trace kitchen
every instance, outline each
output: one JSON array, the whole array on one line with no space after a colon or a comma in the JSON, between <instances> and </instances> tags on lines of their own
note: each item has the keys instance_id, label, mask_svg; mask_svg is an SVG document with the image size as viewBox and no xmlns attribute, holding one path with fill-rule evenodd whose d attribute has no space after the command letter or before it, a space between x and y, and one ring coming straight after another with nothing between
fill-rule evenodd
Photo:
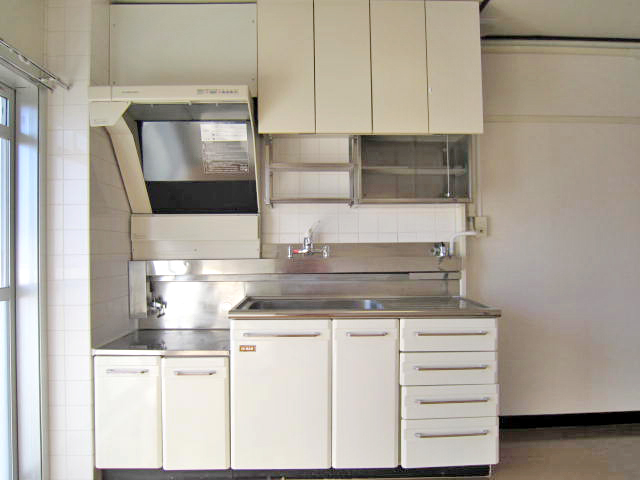
<instances>
[{"instance_id":1,"label":"kitchen","mask_svg":"<svg viewBox=\"0 0 640 480\"><path fill-rule=\"evenodd\" d=\"M336 295L335 284L347 295L374 300L380 296L458 294L502 309L498 323L499 379L500 390L499 409L504 425L530 422L570 422L571 414L607 414L625 424L639 405L633 381L637 363L632 334L634 314L630 293L637 282L637 257L632 249L637 233L635 143L639 103L632 79L637 78L637 51L632 43L510 43L487 39L482 42L482 80L470 83L482 89L483 134L473 137L469 166L470 202L418 203L361 202L367 186L362 161L333 172L284 171L282 166L306 158L311 165L350 163L350 135L366 139L365 127L317 130L322 109L316 110L315 137L299 118L294 120L301 133L288 136L261 118L263 96L258 95L256 137L263 141L273 133L273 143L258 145L257 191L261 225L233 230L242 236L230 240L258 246L262 257L247 261L247 271L231 271L231 283L251 284L257 296L306 295ZM110 9L134 6L94 3L88 19L86 6L53 4L48 5L47 66L74 84L70 93L57 89L49 101L49 321L51 478L88 478L93 475L93 410L91 350L136 329L153 325L150 319L129 316L129 260L144 259L144 248L161 243L179 249L192 242L221 253L230 239L216 238L132 238L131 207L111 145L114 138L102 128L88 128L88 96L77 91L90 85L247 85L252 81L211 80L213 73L184 53L192 40L185 38L176 50L151 48L161 40L150 32L134 44L126 35L139 35L141 17L125 15L117 36L110 29ZM536 35L582 37L638 37L632 16L598 11L603 26L560 12L555 25L541 11L527 12L549 31L508 29L500 0L492 0L479 17L482 35ZM442 269L428 250L467 229L484 230L485 236L457 239L454 252L460 263ZM153 271L145 267L151 283L164 291L158 309L168 295L189 295L180 282L169 279L190 271ZM271 197L356 198L355 203L265 203L270 188ZM320 253L288 259L288 246L302 251L305 232L318 221L310 237L316 249L330 245L328 259ZM330 277L329 283L301 284L302 264ZM159 323L173 329L185 319L174 316L175 302L168 301ZM159 249L148 260L192 259ZM289 290L272 288L274 276L290 276ZM273 183L265 182L266 153L270 151ZM299 72L315 75L313 56ZM298 107L303 101L289 89L286 100ZM168 68L159 56L166 55L183 68ZM344 279L343 275L354 275L359 264L359 274L385 277ZM208 275L220 275L223 269L202 264ZM345 103L334 84L329 100ZM387 286L402 277L402 292ZM236 56L243 43L229 42ZM142 63L132 45L138 45L146 61ZM169 230L159 227L153 234L162 236ZM209 252L198 259L221 258ZM458 134L453 127L438 133ZM370 58L370 79L376 70ZM119 62L132 62L118 71ZM287 119L281 112L272 121ZM197 307L188 311L197 319ZM375 98L375 86L367 98Z\"/></svg>"}]
</instances>

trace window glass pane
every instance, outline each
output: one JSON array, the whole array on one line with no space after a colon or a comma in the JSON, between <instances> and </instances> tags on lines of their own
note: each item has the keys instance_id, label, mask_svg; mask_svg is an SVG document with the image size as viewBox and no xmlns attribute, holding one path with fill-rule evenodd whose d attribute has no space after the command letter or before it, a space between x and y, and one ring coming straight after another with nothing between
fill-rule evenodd
<instances>
[{"instance_id":1,"label":"window glass pane","mask_svg":"<svg viewBox=\"0 0 640 480\"><path fill-rule=\"evenodd\" d=\"M5 126L8 125L9 113L9 103L7 98L1 97L0 98L0 124Z\"/></svg>"},{"instance_id":2,"label":"window glass pane","mask_svg":"<svg viewBox=\"0 0 640 480\"><path fill-rule=\"evenodd\" d=\"M0 137L0 288L9 286L10 241L10 164L10 141Z\"/></svg>"},{"instance_id":3,"label":"window glass pane","mask_svg":"<svg viewBox=\"0 0 640 480\"><path fill-rule=\"evenodd\" d=\"M12 391L11 387L10 336L10 318L9 301L0 302L0 478L7 479L12 478L11 474L12 462L12 412L11 405Z\"/></svg>"}]
</instances>

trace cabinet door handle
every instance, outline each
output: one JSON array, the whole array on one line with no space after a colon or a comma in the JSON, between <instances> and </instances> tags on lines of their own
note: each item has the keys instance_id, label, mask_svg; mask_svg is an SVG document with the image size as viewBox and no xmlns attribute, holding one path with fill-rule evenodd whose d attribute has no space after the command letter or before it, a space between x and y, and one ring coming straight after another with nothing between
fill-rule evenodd
<instances>
[{"instance_id":1,"label":"cabinet door handle","mask_svg":"<svg viewBox=\"0 0 640 480\"><path fill-rule=\"evenodd\" d=\"M466 370L484 370L489 368L489 365L485 364L483 365L479 365L475 366L471 365L467 366L447 366L437 367L419 366L415 366L414 369L418 371L443 371Z\"/></svg>"},{"instance_id":2,"label":"cabinet door handle","mask_svg":"<svg viewBox=\"0 0 640 480\"><path fill-rule=\"evenodd\" d=\"M461 433L441 434L416 433L415 437L424 439L425 438L446 438L459 437L482 436L486 436L491 432L488 430L481 430L483 431L465 432Z\"/></svg>"},{"instance_id":3,"label":"cabinet door handle","mask_svg":"<svg viewBox=\"0 0 640 480\"><path fill-rule=\"evenodd\" d=\"M464 332L428 332L420 331L414 332L416 336L471 336L483 336L489 334L489 331L483 330L482 331Z\"/></svg>"},{"instance_id":4,"label":"cabinet door handle","mask_svg":"<svg viewBox=\"0 0 640 480\"><path fill-rule=\"evenodd\" d=\"M321 332L301 333L260 333L247 332L243 333L243 337L258 338L296 338L313 337L317 337L321 335Z\"/></svg>"},{"instance_id":5,"label":"cabinet door handle","mask_svg":"<svg viewBox=\"0 0 640 480\"><path fill-rule=\"evenodd\" d=\"M350 337L383 337L389 335L389 332L368 333L362 332L347 332L346 335Z\"/></svg>"},{"instance_id":6,"label":"cabinet door handle","mask_svg":"<svg viewBox=\"0 0 640 480\"><path fill-rule=\"evenodd\" d=\"M422 405L426 405L449 404L455 404L478 403L485 403L489 402L490 398L488 397L484 397L479 399L470 399L448 400L426 400L420 399L416 400L416 403Z\"/></svg>"},{"instance_id":7,"label":"cabinet door handle","mask_svg":"<svg viewBox=\"0 0 640 480\"><path fill-rule=\"evenodd\" d=\"M149 369L138 369L116 368L110 368L106 370L107 375L108 374L135 374L140 375L149 373Z\"/></svg>"},{"instance_id":8,"label":"cabinet door handle","mask_svg":"<svg viewBox=\"0 0 640 480\"><path fill-rule=\"evenodd\" d=\"M174 370L174 375L179 376L208 376L216 374L218 372L215 370Z\"/></svg>"}]
</instances>

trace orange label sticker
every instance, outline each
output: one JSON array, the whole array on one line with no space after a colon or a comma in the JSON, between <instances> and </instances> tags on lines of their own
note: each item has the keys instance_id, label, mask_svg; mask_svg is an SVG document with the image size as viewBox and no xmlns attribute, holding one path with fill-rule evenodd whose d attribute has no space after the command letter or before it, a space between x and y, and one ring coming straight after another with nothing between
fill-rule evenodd
<instances>
[{"instance_id":1,"label":"orange label sticker","mask_svg":"<svg viewBox=\"0 0 640 480\"><path fill-rule=\"evenodd\" d=\"M242 352L255 352L256 350L256 345L240 345L239 347L239 351Z\"/></svg>"}]
</instances>

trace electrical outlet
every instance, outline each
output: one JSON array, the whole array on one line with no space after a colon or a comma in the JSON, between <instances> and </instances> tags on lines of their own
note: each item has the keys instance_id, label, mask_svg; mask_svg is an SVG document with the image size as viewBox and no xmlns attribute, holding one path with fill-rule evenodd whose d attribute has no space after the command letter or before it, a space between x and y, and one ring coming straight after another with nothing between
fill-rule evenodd
<instances>
[{"instance_id":1,"label":"electrical outlet","mask_svg":"<svg viewBox=\"0 0 640 480\"><path fill-rule=\"evenodd\" d=\"M488 218L483 216L481 217L475 217L474 220L474 228L477 233L478 238L479 237L486 236L488 235Z\"/></svg>"}]
</instances>

